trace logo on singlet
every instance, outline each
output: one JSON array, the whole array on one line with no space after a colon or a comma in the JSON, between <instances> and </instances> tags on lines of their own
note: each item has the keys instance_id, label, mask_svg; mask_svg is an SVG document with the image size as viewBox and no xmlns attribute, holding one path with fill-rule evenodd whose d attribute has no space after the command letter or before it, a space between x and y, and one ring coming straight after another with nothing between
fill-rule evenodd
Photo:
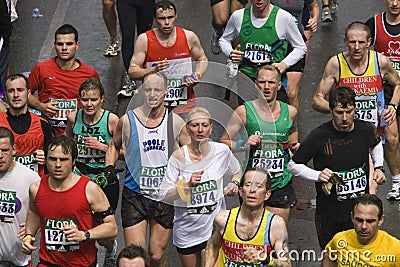
<instances>
[{"instance_id":1,"label":"logo on singlet","mask_svg":"<svg viewBox=\"0 0 400 267\"><path fill-rule=\"evenodd\" d=\"M143 149L144 152L147 152L152 150L156 150L165 151L166 147L165 146L165 140L155 139L150 139L143 142L142 143L144 148Z\"/></svg>"},{"instance_id":2,"label":"logo on singlet","mask_svg":"<svg viewBox=\"0 0 400 267\"><path fill-rule=\"evenodd\" d=\"M91 127L87 127L83 125L82 125L81 129L81 133L95 134L99 135L101 134L100 131L100 127L96 126Z\"/></svg>"},{"instance_id":3,"label":"logo on singlet","mask_svg":"<svg viewBox=\"0 0 400 267\"><path fill-rule=\"evenodd\" d=\"M388 51L390 55L400 55L400 42L398 41L390 41L388 44L389 50L390 51Z\"/></svg>"},{"instance_id":4,"label":"logo on singlet","mask_svg":"<svg viewBox=\"0 0 400 267\"><path fill-rule=\"evenodd\" d=\"M244 26L243 29L243 34L246 36L250 36L252 34L252 30L251 26Z\"/></svg>"},{"instance_id":5,"label":"logo on singlet","mask_svg":"<svg viewBox=\"0 0 400 267\"><path fill-rule=\"evenodd\" d=\"M154 129L156 130L151 130L147 133L150 134L158 134L158 129Z\"/></svg>"}]
</instances>

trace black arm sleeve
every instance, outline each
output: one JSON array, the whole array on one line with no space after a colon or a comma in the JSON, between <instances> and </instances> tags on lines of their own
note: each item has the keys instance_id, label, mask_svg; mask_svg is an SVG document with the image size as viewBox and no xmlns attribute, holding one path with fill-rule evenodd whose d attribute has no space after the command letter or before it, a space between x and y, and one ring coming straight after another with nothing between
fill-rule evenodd
<instances>
[{"instance_id":1,"label":"black arm sleeve","mask_svg":"<svg viewBox=\"0 0 400 267\"><path fill-rule=\"evenodd\" d=\"M374 44L375 30L375 26L374 17L372 17L366 21L365 24L369 27L371 34L371 40L372 38L371 46L375 45Z\"/></svg>"},{"instance_id":2,"label":"black arm sleeve","mask_svg":"<svg viewBox=\"0 0 400 267\"><path fill-rule=\"evenodd\" d=\"M45 151L46 151L51 138L52 138L53 134L52 129L48 122L47 122L43 119L41 119L41 126L44 137L44 147Z\"/></svg>"}]
</instances>

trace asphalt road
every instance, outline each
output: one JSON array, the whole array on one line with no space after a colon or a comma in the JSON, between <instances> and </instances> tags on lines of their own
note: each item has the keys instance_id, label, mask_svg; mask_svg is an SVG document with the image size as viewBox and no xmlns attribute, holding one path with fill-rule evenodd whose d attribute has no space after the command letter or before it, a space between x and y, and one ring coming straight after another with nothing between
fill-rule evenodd
<instances>
[{"instance_id":1,"label":"asphalt road","mask_svg":"<svg viewBox=\"0 0 400 267\"><path fill-rule=\"evenodd\" d=\"M39 61L45 60L55 55L52 46L55 30L64 23L69 23L75 26L79 31L81 44L77 57L97 70L106 89L106 96L105 107L120 115L125 113L129 99L118 99L115 93L119 90L123 68L121 56L110 58L103 57L102 52L105 47L108 36L101 14L101 0L87 0L83 1L73 0L45 0L23 1L19 0L17 9L20 17L13 25L13 34L11 44L12 50L10 66L11 73L29 71ZM383 1L355 1L340 1L338 14L334 18L334 22L321 24L312 39L309 58L300 87L300 107L298 120L300 136L300 141L314 128L321 123L330 119L329 115L323 115L314 111L311 107L311 98L322 74L325 63L333 55L346 49L343 40L345 27L351 22L355 20L365 21L376 13L383 11L385 7ZM225 112L231 111L236 106L232 101L228 102L224 100L225 90L221 87L215 87L213 83L222 85L227 83L224 73L225 67L217 64L226 62L223 55L213 56L209 47L211 12L208 0L175 0L178 11L177 25L193 30L199 37L210 62L217 62L211 64L207 76L207 81L196 87L196 95L216 100L212 104L212 114L218 116L220 109L216 108L222 106ZM318 259L320 251L318 246L313 219L315 191L313 183L302 180L294 180L298 203L292 210L288 226L289 236L289 246L293 260L291 265L312 267L321 265ZM385 220L382 229L399 238L399 202L391 202L384 200ZM175 248L169 244L167 254L169 266L180 266ZM379 188L379 195L383 200L390 187L390 182ZM124 244L119 214L117 212L117 218L120 229L118 240L120 250ZM31 18L32 8L40 7L40 13L44 15L39 18ZM222 125L227 121L230 115L223 112L218 118L218 122ZM217 139L222 131L218 126L212 137ZM227 201L229 206L237 205L237 201L231 199ZM102 263L102 253L99 253L99 262ZM315 251L315 259L309 252Z\"/></svg>"}]
</instances>

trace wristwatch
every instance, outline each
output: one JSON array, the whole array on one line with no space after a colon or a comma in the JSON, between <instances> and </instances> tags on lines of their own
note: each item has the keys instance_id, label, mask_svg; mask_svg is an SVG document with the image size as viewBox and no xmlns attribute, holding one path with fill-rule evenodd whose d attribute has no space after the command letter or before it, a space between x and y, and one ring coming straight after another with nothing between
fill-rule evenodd
<instances>
[{"instance_id":1,"label":"wristwatch","mask_svg":"<svg viewBox=\"0 0 400 267\"><path fill-rule=\"evenodd\" d=\"M86 241L90 239L90 232L88 230L84 230L85 238L84 242L85 241Z\"/></svg>"}]
</instances>

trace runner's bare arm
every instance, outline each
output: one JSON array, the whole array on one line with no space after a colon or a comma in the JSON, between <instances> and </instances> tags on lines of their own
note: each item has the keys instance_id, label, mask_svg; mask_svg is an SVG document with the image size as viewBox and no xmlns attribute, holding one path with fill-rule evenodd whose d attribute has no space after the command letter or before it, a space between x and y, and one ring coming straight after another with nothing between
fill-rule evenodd
<instances>
[{"instance_id":1,"label":"runner's bare arm","mask_svg":"<svg viewBox=\"0 0 400 267\"><path fill-rule=\"evenodd\" d=\"M102 212L107 211L110 207L108 200L102 189L96 184L92 182L88 182L86 189L86 192L88 201L93 212ZM115 215L107 215L107 216L103 218L103 222L90 230L91 238L97 240L97 239L108 238L116 237L118 232L117 225L115 219Z\"/></svg>"},{"instance_id":2,"label":"runner's bare arm","mask_svg":"<svg viewBox=\"0 0 400 267\"><path fill-rule=\"evenodd\" d=\"M186 128L186 124L182 118L178 115L174 114L176 113L171 112L171 113L174 117L173 121L174 121L173 129L174 133L174 137L176 142L175 150L179 148L181 146L186 145L190 143L190 137L188 133Z\"/></svg>"},{"instance_id":3,"label":"runner's bare arm","mask_svg":"<svg viewBox=\"0 0 400 267\"><path fill-rule=\"evenodd\" d=\"M205 252L205 267L214 267L215 264L218 258L219 252L220 247L221 249L223 231L224 231L227 220L229 215L229 211L228 210L224 210L217 214L215 218L214 219L214 228L212 237L208 240Z\"/></svg>"},{"instance_id":4,"label":"runner's bare arm","mask_svg":"<svg viewBox=\"0 0 400 267\"><path fill-rule=\"evenodd\" d=\"M312 105L314 109L322 113L329 113L330 111L329 104L326 98L330 91L332 87L337 83L339 74L339 64L335 55L327 63L324 71L323 76L313 97Z\"/></svg>"},{"instance_id":5,"label":"runner's bare arm","mask_svg":"<svg viewBox=\"0 0 400 267\"><path fill-rule=\"evenodd\" d=\"M75 124L77 112L74 110L67 114L67 124L66 128L64 132L64 135L68 136L72 138L73 136L73 128Z\"/></svg>"},{"instance_id":6,"label":"runner's bare arm","mask_svg":"<svg viewBox=\"0 0 400 267\"><path fill-rule=\"evenodd\" d=\"M199 39L197 35L191 31L184 30L187 37L189 47L191 50L191 54L194 59L195 59L196 63L196 72L200 73L200 77L202 77L206 71L208 64L208 60L202 47Z\"/></svg>"},{"instance_id":7,"label":"runner's bare arm","mask_svg":"<svg viewBox=\"0 0 400 267\"><path fill-rule=\"evenodd\" d=\"M119 118L116 114L112 113L109 113L108 123L108 127L109 133L110 133L112 137L116 131L119 119Z\"/></svg>"},{"instance_id":8,"label":"runner's bare arm","mask_svg":"<svg viewBox=\"0 0 400 267\"><path fill-rule=\"evenodd\" d=\"M290 257L289 259L288 236L285 222L283 218L275 214L271 222L271 229L270 231L271 241L273 249L276 253L278 258L275 258L273 266L278 266L291 267Z\"/></svg>"},{"instance_id":9,"label":"runner's bare arm","mask_svg":"<svg viewBox=\"0 0 400 267\"><path fill-rule=\"evenodd\" d=\"M122 144L122 140L124 123L128 123L127 119L127 115L125 113L119 120L115 131L113 135L113 137L110 141L108 145L108 148L106 152L105 162L105 166L114 165L117 160L119 156L119 152L121 148Z\"/></svg>"},{"instance_id":10,"label":"runner's bare arm","mask_svg":"<svg viewBox=\"0 0 400 267\"><path fill-rule=\"evenodd\" d=\"M34 202L39 186L40 182L35 182L30 185L29 190L29 206L27 214L26 222L25 227L25 237L22 243L22 250L24 254L30 255L38 247L34 246L35 236L40 226L40 217L36 208Z\"/></svg>"},{"instance_id":11,"label":"runner's bare arm","mask_svg":"<svg viewBox=\"0 0 400 267\"><path fill-rule=\"evenodd\" d=\"M145 61L146 56L147 52L147 44L148 42L147 37L145 33L141 33L138 37L136 41L134 49L134 53L131 59L130 64L128 71L128 76L129 74L130 79L139 80L143 79L146 73L157 70L156 69L156 67L148 68L143 68L143 64Z\"/></svg>"},{"instance_id":12,"label":"runner's bare arm","mask_svg":"<svg viewBox=\"0 0 400 267\"><path fill-rule=\"evenodd\" d=\"M244 105L241 105L234 111L226 128L221 137L220 142L226 144L231 150L235 152L236 150L236 142L231 140L240 130L240 129L246 125L246 110Z\"/></svg>"}]
</instances>

